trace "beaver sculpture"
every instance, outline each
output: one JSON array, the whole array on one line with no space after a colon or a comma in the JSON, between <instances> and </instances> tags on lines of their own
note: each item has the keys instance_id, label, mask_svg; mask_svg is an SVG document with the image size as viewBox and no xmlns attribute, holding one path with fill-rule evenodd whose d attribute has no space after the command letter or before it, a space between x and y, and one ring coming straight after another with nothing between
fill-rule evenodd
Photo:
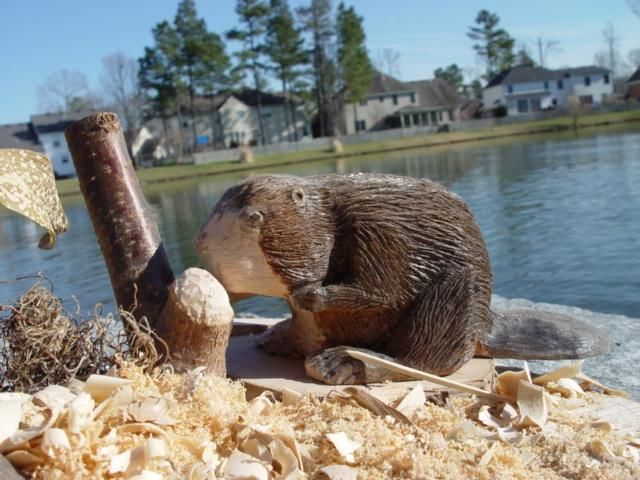
<instances>
[{"instance_id":1,"label":"beaver sculpture","mask_svg":"<svg viewBox=\"0 0 640 480\"><path fill-rule=\"evenodd\" d=\"M475 355L533 359L581 358L608 352L610 339L590 324L564 315L528 310L495 313L490 310L492 278L488 253L480 229L463 199L431 180L379 174L354 174L301 177L278 175L252 177L226 190L196 238L195 247L206 266L233 296L262 295L286 298L293 315L266 332L261 342L270 353L305 355L308 373L329 384L366 383L386 379L385 374L345 354L346 346L367 349L415 368L440 375L449 375Z\"/></svg>"}]
</instances>

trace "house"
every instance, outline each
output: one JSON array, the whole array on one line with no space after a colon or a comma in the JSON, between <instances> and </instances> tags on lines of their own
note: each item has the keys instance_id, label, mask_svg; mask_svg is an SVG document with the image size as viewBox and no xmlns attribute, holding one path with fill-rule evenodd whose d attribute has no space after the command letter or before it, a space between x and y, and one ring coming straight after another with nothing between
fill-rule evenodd
<instances>
[{"instance_id":1,"label":"house","mask_svg":"<svg viewBox=\"0 0 640 480\"><path fill-rule=\"evenodd\" d=\"M558 108L567 108L570 98L576 98L581 105L596 105L605 102L613 93L613 84L609 70L600 67L592 66L559 69L553 70L535 66L521 65L503 71L494 77L483 90L483 101L485 110L493 110L501 106L506 108L508 115L516 115Z\"/></svg>"},{"instance_id":2,"label":"house","mask_svg":"<svg viewBox=\"0 0 640 480\"><path fill-rule=\"evenodd\" d=\"M51 113L32 115L29 123L25 123L0 126L0 148L21 148L34 150L45 154L51 161L56 178L61 178L75 176L75 169L64 136L64 130L72 123L94 113L90 111L82 112L60 113Z\"/></svg>"},{"instance_id":3,"label":"house","mask_svg":"<svg viewBox=\"0 0 640 480\"><path fill-rule=\"evenodd\" d=\"M185 105L179 114L170 118L170 125L173 131L183 131L187 145L197 145L203 148L230 148L242 145L259 145L261 135L258 119L258 96L256 90L245 89L241 91L207 96L199 96L194 99L195 143L192 138L194 133L189 116L189 110ZM285 97L281 94L261 92L260 99L264 133L264 143L269 144L299 140L310 135L310 125L304 113L302 101L294 96L289 96L289 102L285 102Z\"/></svg>"},{"instance_id":4,"label":"house","mask_svg":"<svg viewBox=\"0 0 640 480\"><path fill-rule=\"evenodd\" d=\"M434 126L455 121L457 120L461 101L455 89L441 79L424 80L404 82L376 70L365 99L357 104L347 103L344 109L344 125L346 134L390 128L425 126Z\"/></svg>"},{"instance_id":5,"label":"house","mask_svg":"<svg viewBox=\"0 0 640 480\"><path fill-rule=\"evenodd\" d=\"M640 66L636 70L627 81L627 90L626 97L630 99L635 99L636 101L640 101Z\"/></svg>"}]
</instances>

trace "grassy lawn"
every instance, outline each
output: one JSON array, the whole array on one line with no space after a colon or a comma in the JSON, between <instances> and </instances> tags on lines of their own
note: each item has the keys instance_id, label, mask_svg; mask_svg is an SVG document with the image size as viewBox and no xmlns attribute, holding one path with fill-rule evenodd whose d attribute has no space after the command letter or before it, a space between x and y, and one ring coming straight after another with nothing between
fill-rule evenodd
<instances>
[{"instance_id":1,"label":"grassy lawn","mask_svg":"<svg viewBox=\"0 0 640 480\"><path fill-rule=\"evenodd\" d=\"M352 145L344 145L344 154L335 154L329 151L313 150L257 156L252 165L242 164L238 161L219 162L201 165L180 165L164 166L138 170L138 175L142 184L149 184L252 169L301 162L369 154L402 149L423 148L454 143L478 141L511 136L567 130L572 128L573 120L569 115L552 119L455 132L430 134L378 142L371 142ZM619 123L640 121L640 110L633 111L600 113L579 116L578 123L580 128ZM77 179L66 179L56 182L60 195L71 195L80 193Z\"/></svg>"}]
</instances>

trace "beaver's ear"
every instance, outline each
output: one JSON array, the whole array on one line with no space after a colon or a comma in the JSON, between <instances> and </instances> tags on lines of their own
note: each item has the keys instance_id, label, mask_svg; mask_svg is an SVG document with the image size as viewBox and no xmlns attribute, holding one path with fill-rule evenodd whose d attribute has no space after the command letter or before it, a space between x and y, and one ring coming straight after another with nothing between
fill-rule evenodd
<instances>
[{"instance_id":1,"label":"beaver's ear","mask_svg":"<svg viewBox=\"0 0 640 480\"><path fill-rule=\"evenodd\" d=\"M299 206L303 206L305 204L306 200L306 196L304 192L301 188L297 187L291 191L291 197L295 204Z\"/></svg>"}]
</instances>

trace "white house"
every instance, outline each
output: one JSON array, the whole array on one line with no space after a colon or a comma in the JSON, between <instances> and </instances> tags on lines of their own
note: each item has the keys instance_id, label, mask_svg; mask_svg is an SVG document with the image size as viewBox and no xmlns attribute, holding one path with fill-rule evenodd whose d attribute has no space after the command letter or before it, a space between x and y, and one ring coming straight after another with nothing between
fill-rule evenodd
<instances>
[{"instance_id":1,"label":"white house","mask_svg":"<svg viewBox=\"0 0 640 480\"><path fill-rule=\"evenodd\" d=\"M435 126L457 120L461 102L455 89L441 79L425 80L404 82L376 70L365 100L356 104L346 103L344 110L344 124L346 134L391 128L422 126Z\"/></svg>"},{"instance_id":2,"label":"white house","mask_svg":"<svg viewBox=\"0 0 640 480\"><path fill-rule=\"evenodd\" d=\"M583 105L596 105L605 102L613 93L613 84L609 70L600 67L590 66L552 70L540 67L520 65L503 71L492 79L483 91L483 101L485 110L492 110L501 106L506 107L508 115L517 115L557 108L567 107L569 98L574 97Z\"/></svg>"},{"instance_id":3,"label":"white house","mask_svg":"<svg viewBox=\"0 0 640 480\"><path fill-rule=\"evenodd\" d=\"M96 112L88 111L82 112L46 114L32 115L29 123L5 125L0 126L0 148L20 148L34 150L45 154L51 161L55 175L59 178L75 176L76 172L67 145L64 135L64 131L70 124Z\"/></svg>"},{"instance_id":4,"label":"white house","mask_svg":"<svg viewBox=\"0 0 640 480\"><path fill-rule=\"evenodd\" d=\"M241 145L253 145L260 144L260 128L258 120L258 98L256 90L247 90L210 96L196 97L194 103L196 144L205 148L229 148ZM264 143L269 144L299 140L310 135L310 125L305 115L302 102L295 96L290 97L290 101L286 103L284 95L261 92L260 96L262 119L264 134ZM170 117L171 130L184 132L186 145L193 145L193 130L186 105L179 116Z\"/></svg>"}]
</instances>

